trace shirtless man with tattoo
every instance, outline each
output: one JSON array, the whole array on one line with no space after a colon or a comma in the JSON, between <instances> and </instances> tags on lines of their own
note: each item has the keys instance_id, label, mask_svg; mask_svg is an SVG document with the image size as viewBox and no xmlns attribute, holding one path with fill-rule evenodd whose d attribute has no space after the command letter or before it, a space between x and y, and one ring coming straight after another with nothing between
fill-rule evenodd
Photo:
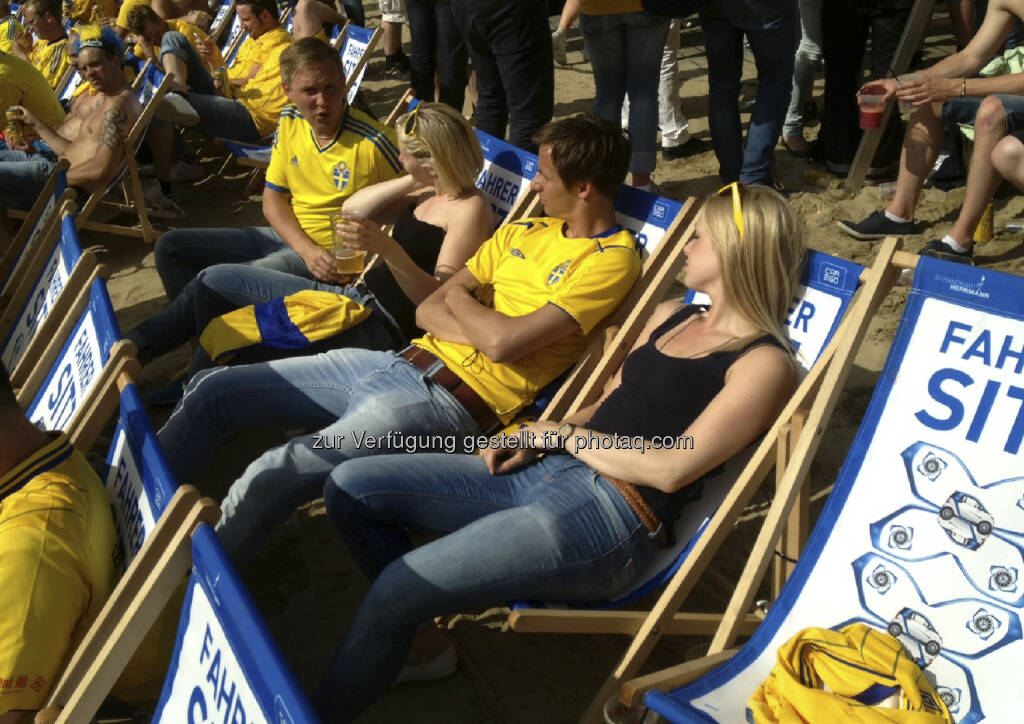
<instances>
[{"instance_id":1,"label":"shirtless man with tattoo","mask_svg":"<svg viewBox=\"0 0 1024 724\"><path fill-rule=\"evenodd\" d=\"M101 31L97 28L83 28L81 46L78 60L79 70L96 91L95 95L84 93L75 100L64 122L56 128L49 127L22 106L15 106L21 120L49 146L53 153L32 153L28 147L0 152L0 257L12 241L7 219L6 208L29 209L60 158L67 159L70 165L67 175L68 185L90 193L102 193L120 168L125 158L124 140L141 111L139 103L127 82L121 60L121 41L108 26Z\"/></svg>"}]
</instances>

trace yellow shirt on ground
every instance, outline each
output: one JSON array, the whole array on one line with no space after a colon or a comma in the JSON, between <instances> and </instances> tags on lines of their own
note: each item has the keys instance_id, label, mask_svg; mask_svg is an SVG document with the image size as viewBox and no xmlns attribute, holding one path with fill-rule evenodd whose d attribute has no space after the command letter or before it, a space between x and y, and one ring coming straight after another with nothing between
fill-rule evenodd
<instances>
[{"instance_id":1,"label":"yellow shirt on ground","mask_svg":"<svg viewBox=\"0 0 1024 724\"><path fill-rule=\"evenodd\" d=\"M266 136L273 133L279 116L287 100L280 78L280 54L292 43L292 37L282 25L272 30L264 33L258 39L246 38L228 72L229 80L248 78L253 65L260 65L257 75L247 81L241 89L236 90L235 96L248 110L260 134Z\"/></svg>"},{"instance_id":2,"label":"yellow shirt on ground","mask_svg":"<svg viewBox=\"0 0 1024 724\"><path fill-rule=\"evenodd\" d=\"M72 0L72 9L69 16L75 25L89 25L100 24L104 19L118 17L118 9L116 0Z\"/></svg>"},{"instance_id":3,"label":"yellow shirt on ground","mask_svg":"<svg viewBox=\"0 0 1024 724\"><path fill-rule=\"evenodd\" d=\"M350 107L346 110L338 134L332 142L321 148L316 141L311 127L295 106L290 104L282 110L266 178L266 186L276 191L291 194L291 206L301 227L313 241L330 251L332 243L329 213L340 209L344 200L357 190L369 185L394 178L402 173L393 130L383 126L364 113Z\"/></svg>"},{"instance_id":4,"label":"yellow shirt on ground","mask_svg":"<svg viewBox=\"0 0 1024 724\"><path fill-rule=\"evenodd\" d=\"M25 31L24 27L16 18L14 13L0 20L0 51L7 53L11 53L14 42L14 38Z\"/></svg>"},{"instance_id":5,"label":"yellow shirt on ground","mask_svg":"<svg viewBox=\"0 0 1024 724\"><path fill-rule=\"evenodd\" d=\"M22 105L39 119L48 125L55 128L64 121L65 113L54 91L38 69L22 58L0 51L0 113L13 105Z\"/></svg>"},{"instance_id":6,"label":"yellow shirt on ground","mask_svg":"<svg viewBox=\"0 0 1024 724\"><path fill-rule=\"evenodd\" d=\"M69 61L65 51L67 36L48 42L41 39L37 39L28 57L33 65L43 74L51 88L55 88L69 66Z\"/></svg>"},{"instance_id":7,"label":"yellow shirt on ground","mask_svg":"<svg viewBox=\"0 0 1024 724\"><path fill-rule=\"evenodd\" d=\"M55 434L53 440L0 479L0 605L0 715L12 710L39 710L70 654L108 598L116 579L115 559L117 540L109 502L103 486L83 455L73 450L65 434Z\"/></svg>"},{"instance_id":8,"label":"yellow shirt on ground","mask_svg":"<svg viewBox=\"0 0 1024 724\"><path fill-rule=\"evenodd\" d=\"M480 284L492 284L494 291L492 309L511 317L525 316L548 304L556 306L579 323L579 331L512 362L497 364L470 345L441 340L428 333L413 343L432 352L486 401L506 425L517 411L531 403L538 391L577 361L588 343L588 335L601 320L618 307L640 274L641 264L634 236L617 225L603 234L592 238L566 238L563 232L564 221L554 218L534 218L511 223L501 227L467 263L467 267Z\"/></svg>"}]
</instances>

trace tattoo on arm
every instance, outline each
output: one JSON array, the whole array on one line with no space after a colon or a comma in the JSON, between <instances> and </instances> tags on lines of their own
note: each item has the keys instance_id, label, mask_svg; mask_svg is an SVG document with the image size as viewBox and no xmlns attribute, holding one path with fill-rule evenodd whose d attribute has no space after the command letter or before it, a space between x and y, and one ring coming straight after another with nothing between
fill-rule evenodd
<instances>
[{"instance_id":1,"label":"tattoo on arm","mask_svg":"<svg viewBox=\"0 0 1024 724\"><path fill-rule=\"evenodd\" d=\"M119 107L114 107L105 111L103 119L103 126L101 134L101 145L114 151L118 151L124 138L124 130L127 124L127 116L123 108Z\"/></svg>"}]
</instances>

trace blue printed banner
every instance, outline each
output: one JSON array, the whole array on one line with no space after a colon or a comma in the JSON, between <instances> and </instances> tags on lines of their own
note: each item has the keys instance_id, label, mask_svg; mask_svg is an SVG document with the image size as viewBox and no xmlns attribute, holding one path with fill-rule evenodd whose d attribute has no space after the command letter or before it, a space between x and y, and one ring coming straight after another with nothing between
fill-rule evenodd
<instances>
[{"instance_id":1,"label":"blue printed banner","mask_svg":"<svg viewBox=\"0 0 1024 724\"><path fill-rule=\"evenodd\" d=\"M514 146L481 131L475 130L485 159L484 167L477 179L476 184L488 197L496 215L503 220L521 195L525 194L537 170L537 156Z\"/></svg>"},{"instance_id":2,"label":"blue printed banner","mask_svg":"<svg viewBox=\"0 0 1024 724\"><path fill-rule=\"evenodd\" d=\"M228 722L240 724L314 724L318 721L283 660L210 526L201 524L192 538L193 569L180 618L176 646L152 724L205 724L209 722Z\"/></svg>"},{"instance_id":3,"label":"blue printed banner","mask_svg":"<svg viewBox=\"0 0 1024 724\"><path fill-rule=\"evenodd\" d=\"M631 186L622 185L615 200L616 219L621 225L634 233L641 249L647 254L651 253L659 244L669 226L683 207L680 203Z\"/></svg>"},{"instance_id":4,"label":"blue printed banner","mask_svg":"<svg viewBox=\"0 0 1024 724\"><path fill-rule=\"evenodd\" d=\"M680 718L728 722L743 721L745 701L771 670L778 647L802 628L814 626L837 628L858 620L895 636L926 673L957 723L1019 721L1024 699L1019 672L1024 653L1021 624L1024 590L1019 578L1024 569L1024 467L1021 449L1024 436L1024 278L921 257L899 329L869 407L831 496L790 580L754 637L732 660L704 678L665 697L650 695L654 708L675 708Z\"/></svg>"}]
</instances>

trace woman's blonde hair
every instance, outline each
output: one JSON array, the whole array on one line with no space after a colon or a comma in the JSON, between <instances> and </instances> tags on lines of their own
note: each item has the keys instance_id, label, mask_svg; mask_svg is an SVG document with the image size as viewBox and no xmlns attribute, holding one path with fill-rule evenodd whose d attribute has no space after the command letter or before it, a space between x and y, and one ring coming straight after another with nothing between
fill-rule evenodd
<instances>
[{"instance_id":1,"label":"woman's blonde hair","mask_svg":"<svg viewBox=\"0 0 1024 724\"><path fill-rule=\"evenodd\" d=\"M475 133L467 120L448 105L436 103L422 103L411 112L400 117L397 123L398 139L408 153L436 172L438 181L438 193L460 195L473 188L483 166L483 154ZM411 132L405 132L408 125Z\"/></svg>"},{"instance_id":2,"label":"woman's blonde hair","mask_svg":"<svg viewBox=\"0 0 1024 724\"><path fill-rule=\"evenodd\" d=\"M803 265L806 251L804 225L788 203L778 192L764 186L739 186L743 225L742 240L734 216L734 203L731 189L707 198L701 210L706 231L719 260L725 295L738 311L760 330L773 336L787 348L791 349L784 327Z\"/></svg>"}]
</instances>

